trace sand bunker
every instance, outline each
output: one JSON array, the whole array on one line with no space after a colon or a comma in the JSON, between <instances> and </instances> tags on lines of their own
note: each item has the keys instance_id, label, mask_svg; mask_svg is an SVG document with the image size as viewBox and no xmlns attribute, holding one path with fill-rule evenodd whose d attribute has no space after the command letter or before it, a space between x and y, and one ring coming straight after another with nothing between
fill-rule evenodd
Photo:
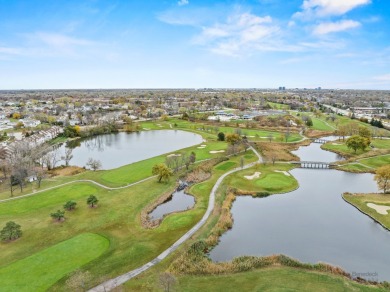
<instances>
[{"instance_id":1,"label":"sand bunker","mask_svg":"<svg viewBox=\"0 0 390 292\"><path fill-rule=\"evenodd\" d=\"M143 128L143 130L151 130L148 128Z\"/></svg>"},{"instance_id":2,"label":"sand bunker","mask_svg":"<svg viewBox=\"0 0 390 292\"><path fill-rule=\"evenodd\" d=\"M289 172L285 171L274 170L276 171L274 172L282 173L287 176L291 176Z\"/></svg>"},{"instance_id":3,"label":"sand bunker","mask_svg":"<svg viewBox=\"0 0 390 292\"><path fill-rule=\"evenodd\" d=\"M208 153L214 154L218 153L222 153L226 151L224 150L220 150L216 151L211 151Z\"/></svg>"},{"instance_id":4,"label":"sand bunker","mask_svg":"<svg viewBox=\"0 0 390 292\"><path fill-rule=\"evenodd\" d=\"M181 154L169 154L171 155L167 155L167 157L181 156Z\"/></svg>"},{"instance_id":5,"label":"sand bunker","mask_svg":"<svg viewBox=\"0 0 390 292\"><path fill-rule=\"evenodd\" d=\"M343 144L336 143L332 143L332 145L341 145Z\"/></svg>"},{"instance_id":6,"label":"sand bunker","mask_svg":"<svg viewBox=\"0 0 390 292\"><path fill-rule=\"evenodd\" d=\"M261 172L256 172L252 175L248 176L245 176L243 177L249 180L252 180L256 178L259 178L261 174Z\"/></svg>"},{"instance_id":7,"label":"sand bunker","mask_svg":"<svg viewBox=\"0 0 390 292\"><path fill-rule=\"evenodd\" d=\"M367 205L368 207L373 209L377 211L377 213L384 215L388 215L388 214L387 210L388 211L390 210L390 206L380 205L379 205L372 203L367 203Z\"/></svg>"},{"instance_id":8,"label":"sand bunker","mask_svg":"<svg viewBox=\"0 0 390 292\"><path fill-rule=\"evenodd\" d=\"M248 136L246 137L254 138L256 136L250 135L252 136Z\"/></svg>"}]
</instances>

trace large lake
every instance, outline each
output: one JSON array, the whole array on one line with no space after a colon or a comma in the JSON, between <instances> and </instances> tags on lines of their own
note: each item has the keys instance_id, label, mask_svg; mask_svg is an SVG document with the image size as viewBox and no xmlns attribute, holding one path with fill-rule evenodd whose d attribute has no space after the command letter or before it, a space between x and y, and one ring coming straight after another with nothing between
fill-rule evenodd
<instances>
[{"instance_id":1,"label":"large lake","mask_svg":"<svg viewBox=\"0 0 390 292\"><path fill-rule=\"evenodd\" d=\"M111 169L160 155L166 153L171 152L198 144L203 142L200 135L189 132L177 130L156 130L154 131L145 131L134 133L121 133L102 135L80 140L73 141L67 145L73 148L73 157L69 164L82 167L86 165L87 161L90 157L101 161L102 165L102 169ZM64 154L66 145L62 145L60 150Z\"/></svg>"},{"instance_id":2,"label":"large lake","mask_svg":"<svg viewBox=\"0 0 390 292\"><path fill-rule=\"evenodd\" d=\"M231 208L234 221L233 228L222 236L220 242L210 253L211 259L215 261L225 261L241 255L249 255L264 256L274 254L284 254L304 262L316 263L320 261L341 267L351 273L377 273L377 276L367 278L390 281L390 233L371 219L344 201L340 195L344 192L377 192L378 190L372 174L353 174L335 170L319 169L295 169L290 172L298 181L300 185L299 189L290 193L279 195L275 195L265 198L238 197ZM320 144L312 143L309 147L301 147L296 153L302 160L315 161L333 161L339 158L333 153L320 150Z\"/></svg>"}]
</instances>

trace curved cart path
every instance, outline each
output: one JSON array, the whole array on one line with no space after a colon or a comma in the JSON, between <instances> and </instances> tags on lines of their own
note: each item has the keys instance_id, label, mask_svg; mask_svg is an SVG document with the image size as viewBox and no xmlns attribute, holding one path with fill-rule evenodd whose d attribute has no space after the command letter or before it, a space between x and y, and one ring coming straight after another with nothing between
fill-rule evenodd
<instances>
[{"instance_id":1,"label":"curved cart path","mask_svg":"<svg viewBox=\"0 0 390 292\"><path fill-rule=\"evenodd\" d=\"M109 291L121 285L136 276L147 270L155 265L161 261L166 257L177 249L181 244L187 240L205 224L210 215L214 208L215 204L215 195L217 190L224 179L224 178L233 173L241 170L249 168L253 166L257 163L262 162L262 158L258 152L252 147L249 148L258 156L258 161L245 165L243 168L239 167L225 173L218 179L210 193L208 207L204 215L201 220L179 239L173 244L153 260L149 262L138 268L121 275L115 278L109 280L89 290L89 292L102 292Z\"/></svg>"}]
</instances>

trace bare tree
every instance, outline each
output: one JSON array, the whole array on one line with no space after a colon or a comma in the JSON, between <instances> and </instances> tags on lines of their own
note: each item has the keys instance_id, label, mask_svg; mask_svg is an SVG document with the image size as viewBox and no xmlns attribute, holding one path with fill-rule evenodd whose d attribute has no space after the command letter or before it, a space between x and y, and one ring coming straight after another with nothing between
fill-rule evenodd
<instances>
[{"instance_id":1,"label":"bare tree","mask_svg":"<svg viewBox=\"0 0 390 292\"><path fill-rule=\"evenodd\" d=\"M102 166L101 161L97 160L98 159L89 158L86 164L89 167L94 171L95 171L101 168Z\"/></svg>"},{"instance_id":2,"label":"bare tree","mask_svg":"<svg viewBox=\"0 0 390 292\"><path fill-rule=\"evenodd\" d=\"M269 133L267 137L269 141L269 142L273 142L272 141L274 138L273 134L271 132L270 135Z\"/></svg>"},{"instance_id":3,"label":"bare tree","mask_svg":"<svg viewBox=\"0 0 390 292\"><path fill-rule=\"evenodd\" d=\"M160 274L159 279L161 287L163 288L165 292L169 292L172 291L173 288L176 283L177 280L176 279L172 274L166 272Z\"/></svg>"},{"instance_id":4,"label":"bare tree","mask_svg":"<svg viewBox=\"0 0 390 292\"><path fill-rule=\"evenodd\" d=\"M59 154L59 150L58 148L54 150L48 152L42 156L42 160L43 164L47 167L48 170L50 170L56 167L57 163L61 160Z\"/></svg>"},{"instance_id":5,"label":"bare tree","mask_svg":"<svg viewBox=\"0 0 390 292\"><path fill-rule=\"evenodd\" d=\"M69 163L72 158L73 158L73 154L72 153L73 149L71 148L66 148L65 153L65 155L60 158L65 161L65 166L69 166Z\"/></svg>"}]
</instances>

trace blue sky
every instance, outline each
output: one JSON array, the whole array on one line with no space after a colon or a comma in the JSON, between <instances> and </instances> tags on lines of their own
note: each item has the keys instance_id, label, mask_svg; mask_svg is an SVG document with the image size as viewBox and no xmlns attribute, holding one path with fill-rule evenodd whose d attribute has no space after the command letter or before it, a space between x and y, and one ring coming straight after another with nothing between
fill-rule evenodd
<instances>
[{"instance_id":1,"label":"blue sky","mask_svg":"<svg viewBox=\"0 0 390 292\"><path fill-rule=\"evenodd\" d=\"M390 0L268 0L207 1L199 0L130 0L126 1L38 0L0 0L0 89L105 88L192 88L215 87L244 88L307 87L373 89L390 89Z\"/></svg>"}]
</instances>

